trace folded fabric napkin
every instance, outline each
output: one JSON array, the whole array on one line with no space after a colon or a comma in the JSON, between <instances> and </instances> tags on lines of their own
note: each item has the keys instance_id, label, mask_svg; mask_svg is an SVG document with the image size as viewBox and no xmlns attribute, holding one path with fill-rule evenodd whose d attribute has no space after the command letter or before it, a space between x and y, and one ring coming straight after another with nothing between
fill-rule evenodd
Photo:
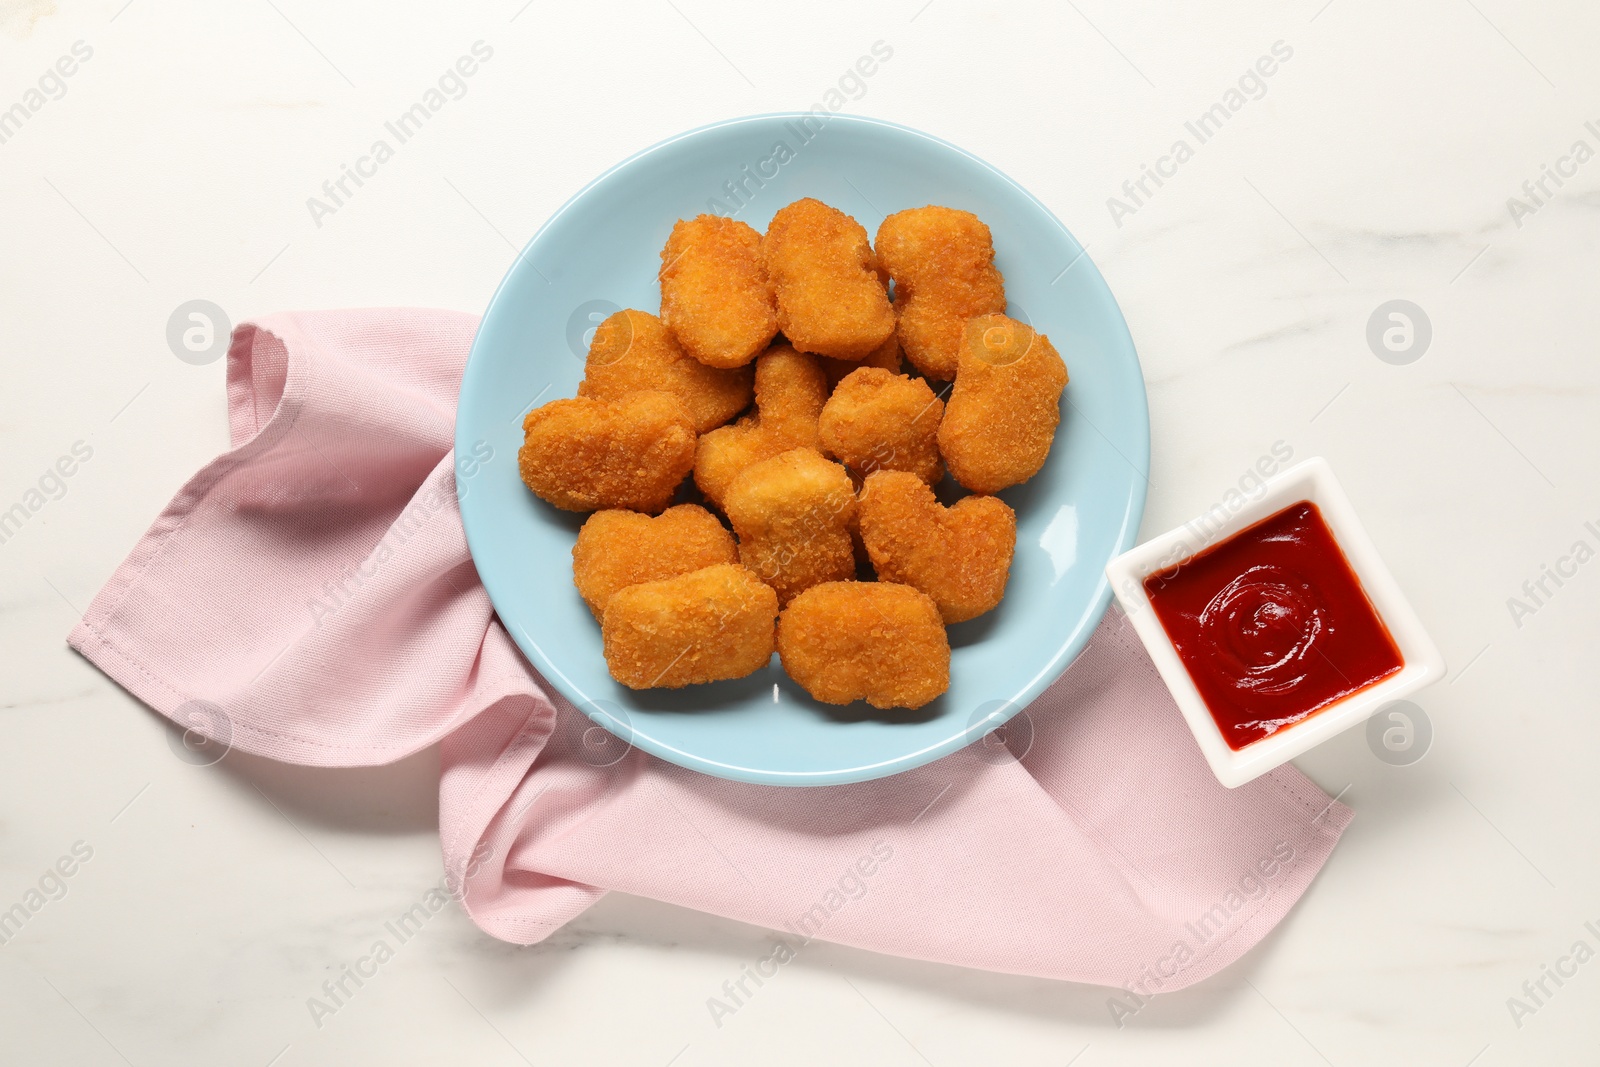
<instances>
[{"instance_id":1,"label":"folded fabric napkin","mask_svg":"<svg viewBox=\"0 0 1600 1067\"><path fill-rule=\"evenodd\" d=\"M69 643L149 706L215 741L282 761L331 767L382 764L442 742L441 834L446 872L472 919L490 935L534 944L614 888L778 930L765 975L813 938L967 967L1125 987L1130 1011L1147 995L1199 982L1242 954L1284 916L1325 860L1352 814L1288 766L1232 792L1215 781L1140 645L1114 608L1078 661L1008 728L1009 743L977 745L914 771L859 785L784 789L723 781L668 764L603 733L542 682L502 629L472 566L455 501L454 404L476 319L443 310L370 310L273 315L237 328L229 351L228 396L233 447L189 480L97 596Z\"/></svg>"}]
</instances>

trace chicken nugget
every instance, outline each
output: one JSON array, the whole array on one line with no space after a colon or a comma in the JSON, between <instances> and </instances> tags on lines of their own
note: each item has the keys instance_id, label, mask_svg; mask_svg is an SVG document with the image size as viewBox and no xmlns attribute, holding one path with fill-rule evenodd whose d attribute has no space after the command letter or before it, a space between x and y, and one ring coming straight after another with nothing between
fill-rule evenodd
<instances>
[{"instance_id":1,"label":"chicken nugget","mask_svg":"<svg viewBox=\"0 0 1600 1067\"><path fill-rule=\"evenodd\" d=\"M602 618L609 599L619 590L642 582L663 580L716 564L732 564L738 561L737 545L731 533L708 511L692 503L670 507L655 518L628 510L598 510L582 524L572 551L575 586L598 620Z\"/></svg>"},{"instance_id":2,"label":"chicken nugget","mask_svg":"<svg viewBox=\"0 0 1600 1067\"><path fill-rule=\"evenodd\" d=\"M919 708L943 694L949 687L950 646L938 609L931 597L909 586L884 582L845 582L820 583L799 595L785 607L778 621L777 647L785 671L815 699L840 706L862 698L876 708Z\"/></svg>"},{"instance_id":3,"label":"chicken nugget","mask_svg":"<svg viewBox=\"0 0 1600 1067\"><path fill-rule=\"evenodd\" d=\"M753 371L749 368L723 370L708 366L688 356L660 319L646 312L627 308L608 317L596 328L588 353L584 378L577 389L579 396L609 401L640 390L656 390L671 393L683 404L699 434L724 424L751 404Z\"/></svg>"},{"instance_id":4,"label":"chicken nugget","mask_svg":"<svg viewBox=\"0 0 1600 1067\"><path fill-rule=\"evenodd\" d=\"M776 292L778 325L787 340L799 351L858 361L877 350L894 331L895 316L866 231L853 217L808 197L780 209L770 223L762 244L763 259Z\"/></svg>"},{"instance_id":5,"label":"chicken nugget","mask_svg":"<svg viewBox=\"0 0 1600 1067\"><path fill-rule=\"evenodd\" d=\"M818 441L817 421L828 394L827 382L815 358L780 343L773 346L756 361L754 385L756 412L740 419L737 423L711 431L699 439L694 464L695 481L706 498L719 506L733 479L749 465L797 447L816 448Z\"/></svg>"},{"instance_id":6,"label":"chicken nugget","mask_svg":"<svg viewBox=\"0 0 1600 1067\"><path fill-rule=\"evenodd\" d=\"M774 649L778 600L773 590L745 568L735 564L719 564L662 580L631 585L615 593L607 604L602 621L603 652L612 678L631 689L666 688L744 677L768 665Z\"/></svg>"},{"instance_id":7,"label":"chicken nugget","mask_svg":"<svg viewBox=\"0 0 1600 1067\"><path fill-rule=\"evenodd\" d=\"M778 329L774 291L761 256L761 235L744 222L704 213L692 220L676 222L661 253L662 265L659 271L662 319L689 355L708 367L735 368L749 364L772 340Z\"/></svg>"},{"instance_id":8,"label":"chicken nugget","mask_svg":"<svg viewBox=\"0 0 1600 1067\"><path fill-rule=\"evenodd\" d=\"M900 344L896 336L892 334L883 344L861 361L845 360L821 356L815 357L824 372L830 393L845 376L862 367L876 367L898 374L902 372L903 362Z\"/></svg>"},{"instance_id":9,"label":"chicken nugget","mask_svg":"<svg viewBox=\"0 0 1600 1067\"><path fill-rule=\"evenodd\" d=\"M977 493L993 493L1030 479L1044 464L1060 420L1060 399L1068 378L1068 370L1047 336L1003 315L987 315L969 319L965 327L956 380L937 434L940 450L955 480Z\"/></svg>"},{"instance_id":10,"label":"chicken nugget","mask_svg":"<svg viewBox=\"0 0 1600 1067\"><path fill-rule=\"evenodd\" d=\"M1016 517L1012 508L993 496L967 496L948 508L940 504L930 486L907 472L884 470L867 476L859 500L860 532L879 580L911 585L933 598L945 623L963 622L995 608L1003 597L1016 542Z\"/></svg>"},{"instance_id":11,"label":"chicken nugget","mask_svg":"<svg viewBox=\"0 0 1600 1067\"><path fill-rule=\"evenodd\" d=\"M740 561L777 591L780 603L786 603L803 590L818 583L852 578L855 573L855 554L850 531L855 519L856 501L854 488L846 469L808 448L798 448L752 465L739 474L728 491L723 505L739 539Z\"/></svg>"},{"instance_id":12,"label":"chicken nugget","mask_svg":"<svg viewBox=\"0 0 1600 1067\"><path fill-rule=\"evenodd\" d=\"M907 471L931 485L943 477L943 463L938 450L937 433L945 406L925 381L865 366L851 373L834 389L819 418L819 441L824 453L841 461L862 477L876 470Z\"/></svg>"},{"instance_id":13,"label":"chicken nugget","mask_svg":"<svg viewBox=\"0 0 1600 1067\"><path fill-rule=\"evenodd\" d=\"M895 282L894 304L897 320L897 333L907 359L926 376L946 381L955 379L964 323L973 316L1004 312L1007 306L1003 278L993 264L994 250L989 228L971 212L932 205L893 213L882 222L876 235L875 252Z\"/></svg>"},{"instance_id":14,"label":"chicken nugget","mask_svg":"<svg viewBox=\"0 0 1600 1067\"><path fill-rule=\"evenodd\" d=\"M676 396L658 391L639 391L608 401L582 397L555 400L529 412L524 421L525 440L518 457L522 479L536 495L562 510L577 511L617 508L653 513L663 510L693 465L696 440L693 425Z\"/></svg>"}]
</instances>

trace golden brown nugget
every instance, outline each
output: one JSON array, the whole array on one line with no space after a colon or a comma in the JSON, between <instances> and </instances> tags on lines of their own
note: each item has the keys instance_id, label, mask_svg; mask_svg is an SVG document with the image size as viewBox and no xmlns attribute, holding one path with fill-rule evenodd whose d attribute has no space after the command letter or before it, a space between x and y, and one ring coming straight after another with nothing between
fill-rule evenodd
<instances>
[{"instance_id":1,"label":"golden brown nugget","mask_svg":"<svg viewBox=\"0 0 1600 1067\"><path fill-rule=\"evenodd\" d=\"M1001 314L975 317L965 325L957 377L938 432L939 447L953 477L973 492L991 494L1031 478L1044 464L1060 419L1060 398L1068 379L1067 368L1047 337Z\"/></svg>"},{"instance_id":2,"label":"golden brown nugget","mask_svg":"<svg viewBox=\"0 0 1600 1067\"><path fill-rule=\"evenodd\" d=\"M864 359L859 361L836 359L829 357L815 357L824 372L830 393L844 377L864 366L877 367L898 375L904 369L900 345L895 335L891 334L888 340Z\"/></svg>"},{"instance_id":3,"label":"golden brown nugget","mask_svg":"<svg viewBox=\"0 0 1600 1067\"><path fill-rule=\"evenodd\" d=\"M824 453L843 462L861 477L878 470L906 471L931 485L943 477L943 463L938 450L937 433L945 406L925 381L875 368L860 368L841 381L825 404L819 419L819 440Z\"/></svg>"},{"instance_id":4,"label":"golden brown nugget","mask_svg":"<svg viewBox=\"0 0 1600 1067\"><path fill-rule=\"evenodd\" d=\"M754 386L756 413L741 418L737 423L711 431L699 439L694 464L695 482L705 496L720 507L727 489L737 475L752 464L797 447L815 448L818 444L817 420L829 393L826 380L814 357L797 352L787 344L774 344L756 363Z\"/></svg>"},{"instance_id":5,"label":"golden brown nugget","mask_svg":"<svg viewBox=\"0 0 1600 1067\"><path fill-rule=\"evenodd\" d=\"M577 511L616 508L655 513L666 507L693 464L696 440L693 425L676 396L658 391L640 391L607 402L584 397L555 400L529 412L524 421L525 441L518 455L521 478L535 494L562 510Z\"/></svg>"},{"instance_id":6,"label":"golden brown nugget","mask_svg":"<svg viewBox=\"0 0 1600 1067\"><path fill-rule=\"evenodd\" d=\"M853 217L808 197L780 209L770 223L762 244L763 259L776 292L778 325L787 340L799 351L859 361L878 349L895 330L895 317L866 231Z\"/></svg>"},{"instance_id":7,"label":"golden brown nugget","mask_svg":"<svg viewBox=\"0 0 1600 1067\"><path fill-rule=\"evenodd\" d=\"M845 468L824 458L812 448L798 448L752 465L740 473L728 490L723 506L738 536L740 561L776 590L781 603L786 603L806 588L819 583L855 577L855 554L850 532L855 520L856 498L853 485Z\"/></svg>"},{"instance_id":8,"label":"golden brown nugget","mask_svg":"<svg viewBox=\"0 0 1600 1067\"><path fill-rule=\"evenodd\" d=\"M596 328L587 357L585 375L577 390L579 396L609 401L640 390L656 390L671 393L683 404L699 434L722 425L749 406L752 396L752 369L719 370L705 365L688 355L658 317L642 311L627 309L612 314Z\"/></svg>"},{"instance_id":9,"label":"golden brown nugget","mask_svg":"<svg viewBox=\"0 0 1600 1067\"><path fill-rule=\"evenodd\" d=\"M691 503L670 507L654 518L637 512L618 510L597 511L584 522L572 551L575 586L598 620L602 618L609 599L619 590L640 583L665 579L717 564L732 564L738 561L737 545L732 535L711 512Z\"/></svg>"},{"instance_id":10,"label":"golden brown nugget","mask_svg":"<svg viewBox=\"0 0 1600 1067\"><path fill-rule=\"evenodd\" d=\"M911 585L933 598L946 624L968 620L995 608L1003 598L1016 541L1016 519L1013 509L994 496L966 496L948 509L939 503L930 487L912 474L898 471L879 471L867 476L860 498L859 515L862 538L879 580Z\"/></svg>"},{"instance_id":11,"label":"golden brown nugget","mask_svg":"<svg viewBox=\"0 0 1600 1067\"><path fill-rule=\"evenodd\" d=\"M705 214L688 221L677 221L660 256L661 318L683 347L694 359L712 368L736 368L750 363L771 342L778 329L774 291L761 256L761 235L747 224L734 219Z\"/></svg>"},{"instance_id":12,"label":"golden brown nugget","mask_svg":"<svg viewBox=\"0 0 1600 1067\"><path fill-rule=\"evenodd\" d=\"M993 266L994 250L989 228L974 214L938 205L901 211L887 217L879 227L875 244L876 255L895 281L894 307L897 318L897 333L907 359L925 376L945 381L955 379L964 323L973 316L1004 312L1007 304L1002 274Z\"/></svg>"},{"instance_id":13,"label":"golden brown nugget","mask_svg":"<svg viewBox=\"0 0 1600 1067\"><path fill-rule=\"evenodd\" d=\"M777 648L785 671L814 698L824 703L842 705L863 698L875 708L921 708L949 688L950 644L936 604L925 593L900 583L850 581L819 584L799 595L784 609L778 621Z\"/></svg>"},{"instance_id":14,"label":"golden brown nugget","mask_svg":"<svg viewBox=\"0 0 1600 1067\"><path fill-rule=\"evenodd\" d=\"M612 595L602 621L603 652L612 678L631 689L678 688L688 685L744 677L768 665L775 646L774 620L779 610L775 592L744 567L724 563L663 580L632 585Z\"/></svg>"}]
</instances>

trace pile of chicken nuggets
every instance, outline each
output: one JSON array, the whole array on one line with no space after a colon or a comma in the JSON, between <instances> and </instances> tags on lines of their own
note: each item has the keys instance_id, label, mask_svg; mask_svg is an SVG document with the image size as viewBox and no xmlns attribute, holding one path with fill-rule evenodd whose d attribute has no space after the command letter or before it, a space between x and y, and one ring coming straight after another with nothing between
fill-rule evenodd
<instances>
[{"instance_id":1,"label":"pile of chicken nuggets","mask_svg":"<svg viewBox=\"0 0 1600 1067\"><path fill-rule=\"evenodd\" d=\"M950 647L945 626L993 611L1004 595L1016 539L1016 515L996 494L1037 474L1053 442L1068 370L1047 337L1004 315L1007 300L988 227L972 213L936 205L901 211L884 219L873 241L854 217L809 197L778 210L764 235L735 219L706 215L675 223L660 256L660 317L633 308L616 312L595 330L577 397L551 401L526 415L518 468L530 490L556 508L589 513L573 548L574 583L601 626L604 655L612 678L631 688L677 687L743 677L765 667L776 650L786 672L816 700L839 706L863 699L876 708L920 708L949 689ZM969 494L946 507L933 490L947 475Z\"/></svg>"}]
</instances>

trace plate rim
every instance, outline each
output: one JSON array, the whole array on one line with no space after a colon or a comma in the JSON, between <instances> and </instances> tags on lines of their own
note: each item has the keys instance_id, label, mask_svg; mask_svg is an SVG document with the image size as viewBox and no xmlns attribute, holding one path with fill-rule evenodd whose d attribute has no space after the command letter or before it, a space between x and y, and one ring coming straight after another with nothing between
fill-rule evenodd
<instances>
[{"instance_id":1,"label":"plate rim","mask_svg":"<svg viewBox=\"0 0 1600 1067\"><path fill-rule=\"evenodd\" d=\"M727 764L680 750L611 717L540 650L536 641L503 619L490 580L478 566L473 528L456 479L459 512L469 553L496 616L532 669L589 720L625 742L677 766L726 780L793 788L851 784L879 779L916 769L965 748L1026 709L1079 658L1110 607L1113 590L1101 567L1095 593L1077 628L1062 643L1056 655L1020 688L1018 696L1005 702L1011 710L1001 718L985 717L946 739L888 760L829 771L773 771ZM1151 437L1148 394L1137 347L1118 300L1083 244L1043 201L1014 179L975 153L920 129L877 117L829 112L827 120L884 128L931 142L973 162L1033 203L1078 250L1077 258L1087 261L1127 341L1134 362L1138 420L1138 454L1127 458L1143 484L1131 494L1108 561L1134 547L1148 497ZM454 456L462 456L465 432L459 414L470 389L484 329L520 266L548 230L598 185L644 158L681 141L719 129L764 121L816 117L815 111L782 111L751 114L718 120L680 132L638 150L602 171L566 199L534 232L508 266L483 311L463 368L452 437Z\"/></svg>"}]
</instances>

